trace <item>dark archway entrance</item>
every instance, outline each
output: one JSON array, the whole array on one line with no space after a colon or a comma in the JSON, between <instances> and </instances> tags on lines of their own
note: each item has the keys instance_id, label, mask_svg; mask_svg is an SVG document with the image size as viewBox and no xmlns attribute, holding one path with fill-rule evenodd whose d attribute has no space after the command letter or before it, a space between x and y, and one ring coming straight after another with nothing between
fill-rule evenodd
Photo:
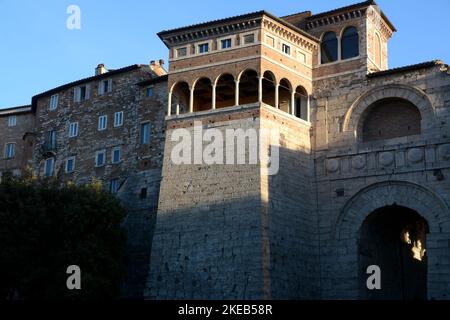
<instances>
[{"instance_id":1,"label":"dark archway entrance","mask_svg":"<svg viewBox=\"0 0 450 320\"><path fill-rule=\"evenodd\" d=\"M360 229L358 248L360 295L360 299L395 300L427 299L427 272L426 235L428 231L427 221L415 211L407 208L394 205L377 209L365 219ZM381 270L381 290L368 290L366 282L369 276L366 272L369 265L378 265Z\"/></svg>"}]
</instances>

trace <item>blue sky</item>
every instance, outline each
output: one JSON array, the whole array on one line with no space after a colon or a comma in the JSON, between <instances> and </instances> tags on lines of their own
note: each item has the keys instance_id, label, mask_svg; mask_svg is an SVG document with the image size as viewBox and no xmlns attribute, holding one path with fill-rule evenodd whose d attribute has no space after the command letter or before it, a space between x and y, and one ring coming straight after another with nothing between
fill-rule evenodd
<instances>
[{"instance_id":1,"label":"blue sky","mask_svg":"<svg viewBox=\"0 0 450 320\"><path fill-rule=\"evenodd\" d=\"M32 96L62 84L93 75L95 68L100 62L113 69L137 63L147 63L151 60L167 59L167 50L156 35L159 31L260 10L264 9L278 16L309 10L316 13L355 3L362 0L266 0L252 1L232 0L222 1L200 0L143 1L133 0L121 1L93 0L0 0L0 108L29 104ZM411 1L407 0L378 0L377 2L398 30L390 43L389 63L391 68L436 59L443 59L446 63L450 63L450 43L448 35L450 31L450 0ZM81 10L81 30L66 29L67 7L72 4L78 5Z\"/></svg>"}]
</instances>

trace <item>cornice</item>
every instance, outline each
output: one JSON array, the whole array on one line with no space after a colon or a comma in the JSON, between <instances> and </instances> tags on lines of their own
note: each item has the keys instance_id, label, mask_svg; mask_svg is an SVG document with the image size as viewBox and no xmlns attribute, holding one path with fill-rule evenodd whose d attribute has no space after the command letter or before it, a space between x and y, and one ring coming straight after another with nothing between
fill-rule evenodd
<instances>
[{"instance_id":1,"label":"cornice","mask_svg":"<svg viewBox=\"0 0 450 320\"><path fill-rule=\"evenodd\" d=\"M256 28L261 24L261 18L252 19L244 21L230 22L230 23L213 26L213 25L207 27L185 31L166 36L162 39L167 46L172 46L187 42L192 41L223 35L235 32L243 31Z\"/></svg>"},{"instance_id":2,"label":"cornice","mask_svg":"<svg viewBox=\"0 0 450 320\"><path fill-rule=\"evenodd\" d=\"M310 51L317 50L318 48L318 44L312 41L298 33L283 25L271 19L264 17L262 21L263 27L269 30L280 37L284 38L299 46L304 48Z\"/></svg>"},{"instance_id":3,"label":"cornice","mask_svg":"<svg viewBox=\"0 0 450 320\"><path fill-rule=\"evenodd\" d=\"M375 26L377 30L381 32L381 33L386 39L390 39L392 36L394 31L389 27L381 15L378 11L372 8L370 8L367 13L367 16Z\"/></svg>"},{"instance_id":4,"label":"cornice","mask_svg":"<svg viewBox=\"0 0 450 320\"><path fill-rule=\"evenodd\" d=\"M367 8L361 8L342 13L343 12L332 15L315 18L313 16L306 24L306 29L309 30L320 27L332 24L344 22L348 20L364 17L366 12Z\"/></svg>"}]
</instances>

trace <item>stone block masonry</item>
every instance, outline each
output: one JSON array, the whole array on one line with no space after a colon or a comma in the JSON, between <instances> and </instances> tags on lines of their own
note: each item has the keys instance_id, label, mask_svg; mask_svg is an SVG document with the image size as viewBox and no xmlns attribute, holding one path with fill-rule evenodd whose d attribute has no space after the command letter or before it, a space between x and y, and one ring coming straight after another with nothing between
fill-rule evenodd
<instances>
[{"instance_id":1,"label":"stone block masonry","mask_svg":"<svg viewBox=\"0 0 450 320\"><path fill-rule=\"evenodd\" d=\"M280 149L281 172L272 177L262 174L262 166L253 164L235 165L175 165L170 157L176 142L172 142L170 137L174 130L181 127L193 132L192 117L175 117L167 122L168 128L166 141L161 190L155 233L153 241L150 271L145 297L152 299L225 299L312 298L318 294L317 280L319 275L314 266L317 262L317 240L313 235L317 222L312 214L315 195L311 190L312 166L311 151L309 142L310 124L265 105L256 105L243 112L240 107L225 108L215 113L196 117L195 121L203 121L205 128L216 128L223 132L228 129L268 129L281 130ZM299 195L306 200L299 206L296 200ZM247 159L250 151L246 148Z\"/></svg>"}]
</instances>

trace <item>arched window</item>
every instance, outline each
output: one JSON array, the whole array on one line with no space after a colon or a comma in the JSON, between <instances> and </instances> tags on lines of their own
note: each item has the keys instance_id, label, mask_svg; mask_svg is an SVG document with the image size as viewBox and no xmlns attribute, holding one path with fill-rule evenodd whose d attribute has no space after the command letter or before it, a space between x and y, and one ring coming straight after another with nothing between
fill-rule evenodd
<instances>
[{"instance_id":1,"label":"arched window","mask_svg":"<svg viewBox=\"0 0 450 320\"><path fill-rule=\"evenodd\" d=\"M239 105L254 103L258 102L258 75L256 71L249 69L243 72L239 78Z\"/></svg>"},{"instance_id":2,"label":"arched window","mask_svg":"<svg viewBox=\"0 0 450 320\"><path fill-rule=\"evenodd\" d=\"M337 61L338 57L338 41L335 33L333 32L328 32L326 33L325 33L322 39L321 46L321 62L322 64Z\"/></svg>"},{"instance_id":3,"label":"arched window","mask_svg":"<svg viewBox=\"0 0 450 320\"><path fill-rule=\"evenodd\" d=\"M282 79L279 84L278 89L279 102L278 107L281 110L287 113L291 113L291 101L292 93L291 95L292 90L292 86L288 79Z\"/></svg>"},{"instance_id":4,"label":"arched window","mask_svg":"<svg viewBox=\"0 0 450 320\"><path fill-rule=\"evenodd\" d=\"M195 84L194 90L193 105L193 111L195 112L209 110L212 108L212 85L210 79L206 78L200 78Z\"/></svg>"},{"instance_id":5,"label":"arched window","mask_svg":"<svg viewBox=\"0 0 450 320\"><path fill-rule=\"evenodd\" d=\"M381 68L382 55L381 44L381 40L378 34L375 33L374 40L374 50L375 62L377 65L377 66Z\"/></svg>"},{"instance_id":6,"label":"arched window","mask_svg":"<svg viewBox=\"0 0 450 320\"><path fill-rule=\"evenodd\" d=\"M302 120L308 121L308 96L307 92L302 86L298 86L296 89L295 93L294 110L294 115L299 118L304 119Z\"/></svg>"},{"instance_id":7,"label":"arched window","mask_svg":"<svg viewBox=\"0 0 450 320\"><path fill-rule=\"evenodd\" d=\"M236 86L234 78L231 74L223 74L217 79L216 88L216 107L217 109L236 105L235 104L235 95L236 89L235 91Z\"/></svg>"},{"instance_id":8,"label":"arched window","mask_svg":"<svg viewBox=\"0 0 450 320\"><path fill-rule=\"evenodd\" d=\"M172 90L171 109L171 114L182 114L188 112L189 108L190 91L189 86L186 82L179 82L174 85Z\"/></svg>"},{"instance_id":9,"label":"arched window","mask_svg":"<svg viewBox=\"0 0 450 320\"><path fill-rule=\"evenodd\" d=\"M341 58L343 59L347 59L351 58L356 57L359 55L359 38L357 30L355 27L349 27L344 30L344 31L342 35L341 44Z\"/></svg>"},{"instance_id":10,"label":"arched window","mask_svg":"<svg viewBox=\"0 0 450 320\"><path fill-rule=\"evenodd\" d=\"M419 110L415 105L408 101L400 98L389 98L380 100L372 104L365 112L362 117L362 138L363 142L389 139L421 134L421 115Z\"/></svg>"},{"instance_id":11,"label":"arched window","mask_svg":"<svg viewBox=\"0 0 450 320\"><path fill-rule=\"evenodd\" d=\"M273 73L269 71L265 71L263 75L263 81L262 79L263 84L262 91L262 99L263 103L267 104L276 108L275 101L276 82L275 77Z\"/></svg>"}]
</instances>

